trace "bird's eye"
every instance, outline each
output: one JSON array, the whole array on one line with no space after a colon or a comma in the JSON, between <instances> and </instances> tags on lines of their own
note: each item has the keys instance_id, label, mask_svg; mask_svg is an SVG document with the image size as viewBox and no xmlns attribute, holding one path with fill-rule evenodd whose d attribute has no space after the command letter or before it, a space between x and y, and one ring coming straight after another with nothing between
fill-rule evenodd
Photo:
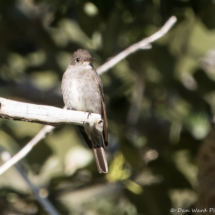
<instances>
[{"instance_id":1,"label":"bird's eye","mask_svg":"<svg viewBox=\"0 0 215 215\"><path fill-rule=\"evenodd\" d=\"M79 62L79 58L77 58L76 61Z\"/></svg>"}]
</instances>

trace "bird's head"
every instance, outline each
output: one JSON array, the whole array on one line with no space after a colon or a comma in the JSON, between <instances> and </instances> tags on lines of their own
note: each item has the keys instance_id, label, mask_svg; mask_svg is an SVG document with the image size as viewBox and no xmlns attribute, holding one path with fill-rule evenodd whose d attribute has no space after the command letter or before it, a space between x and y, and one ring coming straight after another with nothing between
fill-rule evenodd
<instances>
[{"instance_id":1,"label":"bird's head","mask_svg":"<svg viewBox=\"0 0 215 215\"><path fill-rule=\"evenodd\" d=\"M92 64L93 60L95 60L95 58L92 58L92 57L88 51L87 50L79 49L76 51L75 51L72 57L70 65L81 65Z\"/></svg>"}]
</instances>

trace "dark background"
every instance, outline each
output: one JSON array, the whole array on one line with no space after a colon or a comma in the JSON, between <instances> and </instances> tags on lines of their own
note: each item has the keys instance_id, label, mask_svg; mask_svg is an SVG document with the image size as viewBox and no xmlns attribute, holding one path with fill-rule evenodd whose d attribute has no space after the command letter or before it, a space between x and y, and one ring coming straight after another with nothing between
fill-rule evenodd
<instances>
[{"instance_id":1,"label":"dark background","mask_svg":"<svg viewBox=\"0 0 215 215\"><path fill-rule=\"evenodd\" d=\"M99 215L165 215L170 214L170 208L180 208L187 209L195 207L198 197L198 169L197 156L199 147L211 129L211 122L215 107L215 2L211 0L107 0L101 1L61 0L1 0L0 5L0 96L14 100L60 107L64 106L60 87L62 76L71 58L73 52L79 48L87 49L96 60L93 67L97 67L132 44L154 33L173 15L177 16L178 20L175 26L162 38L155 42L150 50L141 50L127 57L106 73L101 76L104 88L109 126L109 146L106 150L109 164L109 173L100 175L97 171L92 152L88 148L74 126L69 125L58 128L44 140L39 143L21 162L30 179L40 190L40 194L49 198L60 214ZM0 177L0 212L4 215L17 214L44 215L48 213L38 203L27 184L14 166ZM0 119L0 145L13 155L36 135L43 126L36 124Z\"/></svg>"}]
</instances>

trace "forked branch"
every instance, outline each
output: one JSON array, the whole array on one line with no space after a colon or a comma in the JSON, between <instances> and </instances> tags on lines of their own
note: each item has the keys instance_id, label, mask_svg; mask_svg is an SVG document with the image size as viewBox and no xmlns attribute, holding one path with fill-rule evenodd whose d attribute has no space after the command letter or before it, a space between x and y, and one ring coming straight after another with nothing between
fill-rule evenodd
<instances>
[{"instance_id":1,"label":"forked branch","mask_svg":"<svg viewBox=\"0 0 215 215\"><path fill-rule=\"evenodd\" d=\"M129 47L105 63L97 69L98 74L102 75L101 74L107 71L129 55L141 49L148 49L151 47L151 43L155 41L165 35L171 28L175 24L177 20L175 16L172 16L156 33L147 38L145 38L137 43L134 44ZM9 160L0 167L0 175L16 163L23 158L30 152L34 145L35 145L54 129L54 127L46 125L28 144ZM76 114L78 113L77 117L71 119L72 116L70 115L72 111L69 112L69 114L66 114L67 111L63 110L60 111L55 109L57 111L59 111L61 119L57 122L52 119L47 119L47 117L54 117L54 115L50 115L49 108L53 110L54 107L47 107L45 114L39 123L43 123L53 125L68 123L68 120L70 120L70 123L78 124L83 122L86 118L86 114L77 111ZM30 111L25 109L26 117L24 118L17 117L16 120L23 120L28 121L29 119L33 122L38 122L39 124L38 118L35 114L33 118L29 118ZM14 109L14 115L8 112L7 115L3 114L0 112L0 116L7 118L16 119L13 118L16 112L16 106L12 106L14 107L10 110ZM96 114L91 114L94 116L89 119L95 120L99 120L100 115ZM0 108L4 108L4 103L3 106L0 103ZM70 118L64 118L69 116ZM45 117L47 122L45 123ZM39 115L40 110L38 110ZM28 106L29 108L29 103Z\"/></svg>"}]
</instances>

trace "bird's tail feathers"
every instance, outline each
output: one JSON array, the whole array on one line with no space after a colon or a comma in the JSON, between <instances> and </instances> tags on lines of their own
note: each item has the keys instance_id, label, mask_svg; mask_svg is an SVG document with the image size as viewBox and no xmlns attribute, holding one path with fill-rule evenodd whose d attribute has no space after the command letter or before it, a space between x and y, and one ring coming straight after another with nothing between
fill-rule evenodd
<instances>
[{"instance_id":1,"label":"bird's tail feathers","mask_svg":"<svg viewBox=\"0 0 215 215\"><path fill-rule=\"evenodd\" d=\"M96 161L97 167L99 173L107 173L108 171L108 167L106 157L106 155L103 147L98 147L100 148L93 148L94 153Z\"/></svg>"},{"instance_id":2,"label":"bird's tail feathers","mask_svg":"<svg viewBox=\"0 0 215 215\"><path fill-rule=\"evenodd\" d=\"M92 143L92 145L96 161L97 167L99 173L107 173L108 171L108 167L105 153L104 146L104 141L102 135L103 127L103 123L97 123L93 125L91 125L88 123L84 123L84 128L87 135Z\"/></svg>"}]
</instances>

